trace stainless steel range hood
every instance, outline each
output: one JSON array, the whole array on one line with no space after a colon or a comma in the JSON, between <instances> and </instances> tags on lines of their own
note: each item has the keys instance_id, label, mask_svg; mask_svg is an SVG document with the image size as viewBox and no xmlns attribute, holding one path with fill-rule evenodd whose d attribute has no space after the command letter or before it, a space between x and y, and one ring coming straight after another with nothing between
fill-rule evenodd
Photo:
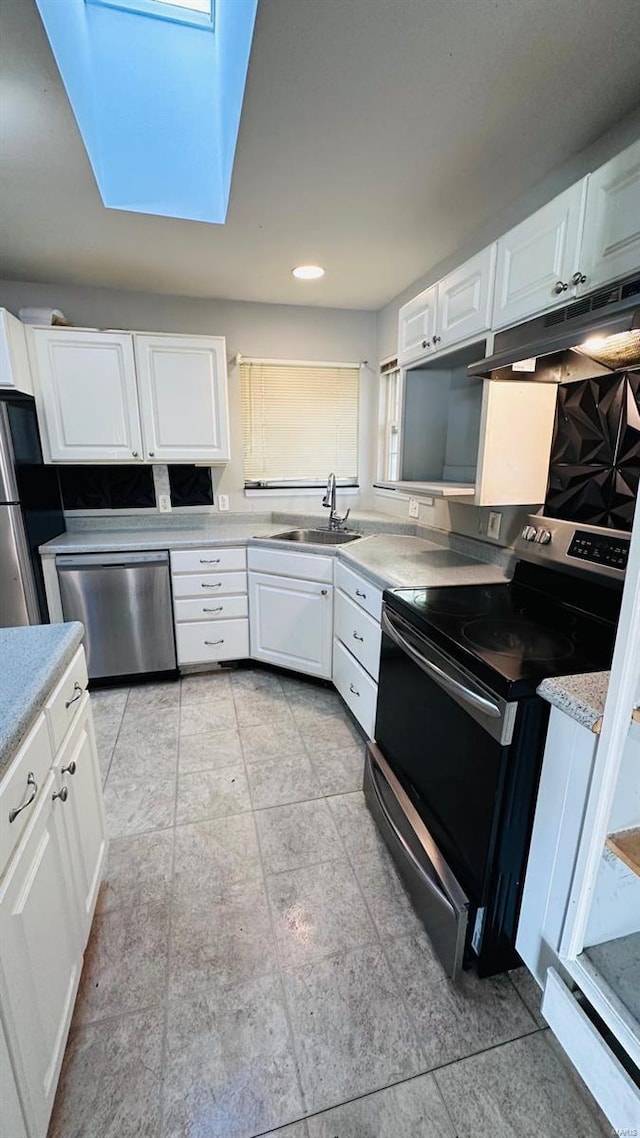
<instances>
[{"instance_id":1,"label":"stainless steel range hood","mask_svg":"<svg viewBox=\"0 0 640 1138\"><path fill-rule=\"evenodd\" d=\"M635 278L613 284L534 319L495 334L493 355L469 366L468 371L471 375L485 376L504 368L512 369L518 362L573 351L588 357L604 367L615 370L640 364L640 275Z\"/></svg>"}]
</instances>

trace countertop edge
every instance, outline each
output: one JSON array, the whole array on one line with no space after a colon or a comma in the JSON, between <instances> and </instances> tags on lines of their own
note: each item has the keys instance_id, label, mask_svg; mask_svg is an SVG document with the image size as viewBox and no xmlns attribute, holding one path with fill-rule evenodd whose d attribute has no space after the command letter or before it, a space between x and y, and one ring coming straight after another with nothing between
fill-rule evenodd
<instances>
[{"instance_id":1,"label":"countertop edge","mask_svg":"<svg viewBox=\"0 0 640 1138\"><path fill-rule=\"evenodd\" d=\"M609 672L596 672L577 675L546 678L537 688L538 694L553 706L560 710L577 723L591 731L595 731L603 714L610 674Z\"/></svg>"}]
</instances>

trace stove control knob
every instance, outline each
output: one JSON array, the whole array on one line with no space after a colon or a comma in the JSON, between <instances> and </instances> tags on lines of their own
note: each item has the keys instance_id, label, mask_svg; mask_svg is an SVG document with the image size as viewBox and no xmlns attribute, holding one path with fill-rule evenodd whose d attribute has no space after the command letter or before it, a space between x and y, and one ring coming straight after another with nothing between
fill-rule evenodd
<instances>
[{"instance_id":1,"label":"stove control knob","mask_svg":"<svg viewBox=\"0 0 640 1138\"><path fill-rule=\"evenodd\" d=\"M543 545L550 543L552 534L547 530L542 528L536 530L534 539L536 543Z\"/></svg>"},{"instance_id":2,"label":"stove control knob","mask_svg":"<svg viewBox=\"0 0 640 1138\"><path fill-rule=\"evenodd\" d=\"M536 529L532 526L528 525L523 528L522 534L522 538L527 541L533 541L536 536Z\"/></svg>"}]
</instances>

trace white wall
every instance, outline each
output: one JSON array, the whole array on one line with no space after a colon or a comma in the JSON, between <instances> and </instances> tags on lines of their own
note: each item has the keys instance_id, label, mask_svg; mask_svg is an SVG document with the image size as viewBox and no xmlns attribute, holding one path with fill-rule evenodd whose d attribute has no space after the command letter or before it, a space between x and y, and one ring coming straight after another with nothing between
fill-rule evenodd
<instances>
[{"instance_id":1,"label":"white wall","mask_svg":"<svg viewBox=\"0 0 640 1138\"><path fill-rule=\"evenodd\" d=\"M369 361L361 370L360 409L360 483L365 492L371 485L374 471L375 424L377 412L377 371L376 314L371 312L210 300L111 289L1 281L0 304L16 314L20 306L57 306L75 326L218 335L225 335L229 361L237 354L269 358L345 362ZM231 510L305 509L306 504L320 513L320 494L285 499L244 497L239 371L229 366L230 418L232 461L224 468L214 468L214 488L229 495Z\"/></svg>"}]
</instances>

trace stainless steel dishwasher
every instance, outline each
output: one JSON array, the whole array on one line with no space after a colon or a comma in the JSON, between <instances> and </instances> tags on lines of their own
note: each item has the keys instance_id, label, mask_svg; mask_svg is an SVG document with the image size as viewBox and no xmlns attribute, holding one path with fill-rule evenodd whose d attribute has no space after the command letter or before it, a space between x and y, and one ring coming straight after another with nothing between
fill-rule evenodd
<instances>
[{"instance_id":1,"label":"stainless steel dishwasher","mask_svg":"<svg viewBox=\"0 0 640 1138\"><path fill-rule=\"evenodd\" d=\"M65 555L56 557L64 620L77 620L84 624L89 677L93 679L173 670L177 667L168 552Z\"/></svg>"}]
</instances>

